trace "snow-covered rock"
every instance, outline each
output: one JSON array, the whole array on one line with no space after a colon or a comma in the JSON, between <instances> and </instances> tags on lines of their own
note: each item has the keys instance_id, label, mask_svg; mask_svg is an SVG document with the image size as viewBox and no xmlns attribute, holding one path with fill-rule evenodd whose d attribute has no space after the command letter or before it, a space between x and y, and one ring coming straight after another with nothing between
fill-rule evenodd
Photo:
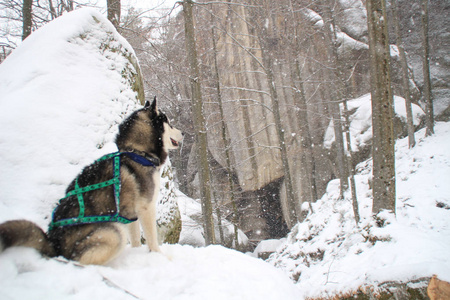
<instances>
[{"instance_id":1,"label":"snow-covered rock","mask_svg":"<svg viewBox=\"0 0 450 300\"><path fill-rule=\"evenodd\" d=\"M197 247L202 247L206 245L203 224L203 220L200 200L196 200L189 197L182 193L181 191L177 190L177 199L179 208L180 208L182 220L182 229L179 243L183 245L189 245ZM246 235L242 231L238 229L238 236L239 246L235 246L234 229L234 225L230 222L226 220L222 220L222 228L224 236L224 241L220 241L219 226L217 216L213 214L216 240L222 244L234 248L243 248L247 247L249 241Z\"/></svg>"},{"instance_id":2,"label":"snow-covered rock","mask_svg":"<svg viewBox=\"0 0 450 300\"><path fill-rule=\"evenodd\" d=\"M63 196L67 185L84 167L103 155L118 150L113 142L119 124L125 116L136 109L142 93L138 89L140 79L134 51L125 39L120 36L112 25L105 17L91 9L82 9L64 15L36 31L23 42L0 66L0 164L2 168L0 175L0 221L27 217L44 228L48 225L50 215L57 200Z\"/></svg>"},{"instance_id":3,"label":"snow-covered rock","mask_svg":"<svg viewBox=\"0 0 450 300\"><path fill-rule=\"evenodd\" d=\"M276 252L279 247L286 242L286 238L281 238L283 239L272 239L264 240L259 243L258 244L255 249L251 255L258 258L267 259L272 253Z\"/></svg>"},{"instance_id":4,"label":"snow-covered rock","mask_svg":"<svg viewBox=\"0 0 450 300\"><path fill-rule=\"evenodd\" d=\"M352 151L357 152L371 145L372 135L372 115L371 96L369 93L358 98L349 100L347 102L348 110L350 114L349 118L350 124L350 134ZM406 112L405 99L398 96L394 96L394 107L395 115L401 122L401 127L406 128ZM331 120L324 136L324 147L330 149L335 140L333 125L333 121ZM424 112L418 105L412 104L413 123L416 127L420 125L424 117ZM341 114L343 114L343 106L341 103ZM344 137L344 146L347 147L347 144ZM402 136L402 135L403 129L398 135Z\"/></svg>"}]
</instances>

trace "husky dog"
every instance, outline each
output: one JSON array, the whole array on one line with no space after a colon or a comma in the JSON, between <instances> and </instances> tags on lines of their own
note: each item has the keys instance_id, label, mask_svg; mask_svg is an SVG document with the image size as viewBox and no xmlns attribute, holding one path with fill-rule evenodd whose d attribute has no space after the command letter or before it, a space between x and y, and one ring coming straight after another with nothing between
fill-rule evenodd
<instances>
[{"instance_id":1,"label":"husky dog","mask_svg":"<svg viewBox=\"0 0 450 300\"><path fill-rule=\"evenodd\" d=\"M177 148L183 137L182 132L171 126L165 114L158 110L155 97L152 103L146 102L143 108L136 111L120 124L116 142L119 152L108 155L85 167L75 180L68 186L66 197L61 199L54 211L48 233L46 233L34 223L24 220L10 221L0 224L0 252L9 247L22 246L35 248L43 254L52 257L61 255L68 259L78 261L83 264L105 264L118 255L127 244L127 233L132 246L141 246L140 223L150 251L160 252L157 236L156 219L156 205L160 182L160 166L166 161L168 150Z\"/></svg>"}]
</instances>

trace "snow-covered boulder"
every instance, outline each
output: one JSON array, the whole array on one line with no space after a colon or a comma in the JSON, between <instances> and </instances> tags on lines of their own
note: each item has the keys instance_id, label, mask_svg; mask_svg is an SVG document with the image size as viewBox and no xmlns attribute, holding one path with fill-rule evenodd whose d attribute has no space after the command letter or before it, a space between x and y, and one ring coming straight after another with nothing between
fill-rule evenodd
<instances>
[{"instance_id":1,"label":"snow-covered boulder","mask_svg":"<svg viewBox=\"0 0 450 300\"><path fill-rule=\"evenodd\" d=\"M181 212L182 222L183 225L180 238L179 243L185 245L189 245L197 247L202 247L206 245L203 224L203 218L200 200L196 200L186 196L181 192L177 190L177 200ZM217 215L213 214L215 232L216 240L221 244L231 248L234 248L243 250L248 247L249 242L247 236L242 231L238 229L238 237L239 245L235 245L234 229L234 225L230 222L226 220L221 220L222 224L221 225L224 237L223 241L220 240L219 224Z\"/></svg>"},{"instance_id":2,"label":"snow-covered boulder","mask_svg":"<svg viewBox=\"0 0 450 300\"><path fill-rule=\"evenodd\" d=\"M0 178L0 221L26 217L46 229L54 205L64 194L66 187L82 168L107 153L117 151L114 140L118 124L130 113L135 110L143 99L142 85L136 58L133 49L104 16L92 9L80 9L58 18L34 32L0 65L0 160L1 169Z\"/></svg>"},{"instance_id":3,"label":"snow-covered boulder","mask_svg":"<svg viewBox=\"0 0 450 300\"><path fill-rule=\"evenodd\" d=\"M270 239L261 241L256 247L252 254L251 255L255 257L263 259L267 259L271 254L276 252L276 251L280 246L286 242L286 238L281 238L283 239Z\"/></svg>"},{"instance_id":4,"label":"snow-covered boulder","mask_svg":"<svg viewBox=\"0 0 450 300\"><path fill-rule=\"evenodd\" d=\"M359 152L360 156L359 160L355 160L358 162L368 158L371 150L372 138L372 117L371 96L369 93L358 98L350 100L347 103L349 113L351 146L353 152ZM397 137L403 137L407 135L406 120L406 112L405 99L398 96L394 96L394 108L395 114L394 125ZM413 123L416 129L420 127L424 119L425 115L422 109L417 104L412 104ZM324 136L324 147L327 149L331 149L335 140L333 125L333 121L331 120ZM344 147L347 148L346 138L344 135ZM343 106L341 103L341 115L343 115Z\"/></svg>"}]
</instances>

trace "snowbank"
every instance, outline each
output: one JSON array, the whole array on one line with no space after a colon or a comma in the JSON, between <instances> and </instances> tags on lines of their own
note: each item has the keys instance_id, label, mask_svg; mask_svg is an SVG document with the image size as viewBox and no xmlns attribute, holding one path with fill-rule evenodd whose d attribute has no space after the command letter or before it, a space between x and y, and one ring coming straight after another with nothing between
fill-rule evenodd
<instances>
[{"instance_id":1,"label":"snowbank","mask_svg":"<svg viewBox=\"0 0 450 300\"><path fill-rule=\"evenodd\" d=\"M310 215L304 223L297 225L291 233L286 244L271 258L271 263L287 272L297 283L304 297L330 297L355 291L362 287L377 287L384 282L407 282L436 274L442 280L450 281L450 257L447 252L450 247L450 158L450 123L437 123L434 136L425 138L425 128L416 133L417 146L409 150L407 138L398 140L396 146L396 187L397 191L396 220L389 215L385 216L386 225L381 227L375 225L371 218L372 197L369 185L371 178L371 161L365 161L357 166L356 185L360 214L362 218L360 226L356 227L352 211L351 196L348 192L343 200L339 200L339 183L337 179L329 183L326 194L313 207L315 214Z\"/></svg>"}]
</instances>

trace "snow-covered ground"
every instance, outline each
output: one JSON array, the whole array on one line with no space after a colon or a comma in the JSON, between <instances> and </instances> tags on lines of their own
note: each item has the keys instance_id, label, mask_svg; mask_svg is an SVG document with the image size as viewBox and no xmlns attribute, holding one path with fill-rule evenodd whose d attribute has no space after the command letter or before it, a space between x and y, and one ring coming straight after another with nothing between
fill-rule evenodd
<instances>
[{"instance_id":1,"label":"snow-covered ground","mask_svg":"<svg viewBox=\"0 0 450 300\"><path fill-rule=\"evenodd\" d=\"M133 50L102 15L90 9L82 9L57 19L34 33L0 65L0 211L0 222L12 219L24 218L35 222L45 229L48 225L52 210L59 198L63 197L65 188L82 168L104 154L117 151L113 141L118 125L125 116L139 106L126 74L132 68L122 54L133 55ZM71 262L43 258L32 249L12 248L0 254L0 299L197 299L298 299L299 293L293 282L283 272L260 260L220 246L197 248L179 245L162 245L163 254L149 253L146 246L139 248L127 248L123 254L107 266L79 266ZM190 217L200 211L198 202L178 194L179 206L185 226L181 236L186 241L191 236L198 243L202 243L201 231Z\"/></svg>"},{"instance_id":2,"label":"snow-covered ground","mask_svg":"<svg viewBox=\"0 0 450 300\"><path fill-rule=\"evenodd\" d=\"M339 200L339 181L335 180L329 183L326 194L318 202L313 204L314 213L303 223L296 226L288 237L287 243L279 248L277 253L270 258L271 263L287 272L296 282L303 297L330 297L356 291L361 288L372 287L376 288L381 284L387 282L407 282L436 275L443 280L450 281L450 123L436 123L435 136L425 137L425 128L416 133L417 146L409 150L407 138L396 141L396 187L397 193L396 218L385 213L386 225L381 227L375 225L371 218L372 196L368 186L371 179L371 160L362 163L357 166L358 172L355 178L360 213L362 220L358 228L355 224L350 193L345 194L345 200Z\"/></svg>"},{"instance_id":3,"label":"snow-covered ground","mask_svg":"<svg viewBox=\"0 0 450 300\"><path fill-rule=\"evenodd\" d=\"M162 250L165 254L149 253L147 247L129 248L119 257L107 266L92 266L80 267L71 262L65 263L52 259L48 261L32 250L24 248L9 249L0 255L0 299L112 299L159 299L163 300L174 299L237 299L300 299L299 291L286 275L281 271L263 261L220 246L197 248L191 246L171 245L163 245Z\"/></svg>"}]
</instances>

